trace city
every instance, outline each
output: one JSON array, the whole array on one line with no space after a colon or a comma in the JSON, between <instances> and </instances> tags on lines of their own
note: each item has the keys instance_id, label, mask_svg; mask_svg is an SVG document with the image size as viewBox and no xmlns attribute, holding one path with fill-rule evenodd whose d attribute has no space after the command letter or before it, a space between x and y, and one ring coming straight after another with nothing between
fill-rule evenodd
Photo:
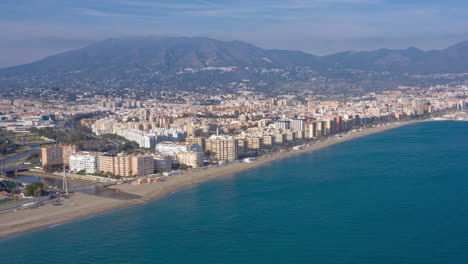
<instances>
[{"instance_id":1,"label":"city","mask_svg":"<svg viewBox=\"0 0 468 264\"><path fill-rule=\"evenodd\" d=\"M362 96L336 100L320 96L281 95L277 97L268 97L260 93L245 92L239 95L225 94L212 96L197 94L185 97L183 104L150 99L143 101L129 99L90 97L65 104L59 101L2 100L0 109L2 113L0 126L3 130L24 137L36 138L42 146L40 155L35 154L36 160L15 162L3 166L3 171L7 174L9 166L21 170L21 165L30 170L19 174L30 174L61 177L65 168L67 178L99 183L121 184L126 183L136 184L155 183L174 175L182 174L187 171L227 165L233 162L251 163L279 152L299 150L330 138L344 138L350 133L373 127L427 119L445 115L452 119L467 119L463 111L468 105L466 98L468 90L467 86L451 87L436 86L425 89L413 87L401 87L397 90L366 94ZM69 135L77 129L84 133L70 139L53 133L59 129ZM8 203L9 199L6 195L3 200ZM208 104L199 102L213 102Z\"/></svg>"},{"instance_id":2,"label":"city","mask_svg":"<svg viewBox=\"0 0 468 264\"><path fill-rule=\"evenodd\" d=\"M237 264L241 263L344 264L413 264L468 263L468 64L467 1L377 0L137 0L18 0L0 2L0 258L3 263L61 264L66 263L164 263Z\"/></svg>"}]
</instances>

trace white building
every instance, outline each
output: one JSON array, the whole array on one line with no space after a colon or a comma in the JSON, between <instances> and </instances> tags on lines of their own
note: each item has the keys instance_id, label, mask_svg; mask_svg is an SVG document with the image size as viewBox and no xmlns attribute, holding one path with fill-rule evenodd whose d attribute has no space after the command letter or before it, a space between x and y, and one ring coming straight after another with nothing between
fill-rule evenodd
<instances>
[{"instance_id":1,"label":"white building","mask_svg":"<svg viewBox=\"0 0 468 264\"><path fill-rule=\"evenodd\" d=\"M295 118L291 120L291 129L298 131L304 131L305 129L305 124L307 120L308 119L302 118Z\"/></svg>"},{"instance_id":2,"label":"white building","mask_svg":"<svg viewBox=\"0 0 468 264\"><path fill-rule=\"evenodd\" d=\"M129 128L119 125L114 127L114 133L127 139L128 140L137 142L141 148L150 148L161 142L166 141L179 141L187 135L187 132L181 129L173 129L155 128L147 132L142 131L138 129Z\"/></svg>"},{"instance_id":3,"label":"white building","mask_svg":"<svg viewBox=\"0 0 468 264\"><path fill-rule=\"evenodd\" d=\"M290 125L291 121L289 120L278 120L274 122L274 127L277 129L290 129Z\"/></svg>"},{"instance_id":4,"label":"white building","mask_svg":"<svg viewBox=\"0 0 468 264\"><path fill-rule=\"evenodd\" d=\"M98 153L90 152L78 152L78 153L71 155L70 154L69 163L70 171L77 172L83 170L87 172L85 173L94 173L97 171L98 165Z\"/></svg>"},{"instance_id":5,"label":"white building","mask_svg":"<svg viewBox=\"0 0 468 264\"><path fill-rule=\"evenodd\" d=\"M155 150L158 153L162 155L169 155L176 156L178 153L183 152L189 151L198 152L202 152L202 146L198 144L191 144L187 142L177 142L179 143L166 141L160 143L156 145Z\"/></svg>"}]
</instances>

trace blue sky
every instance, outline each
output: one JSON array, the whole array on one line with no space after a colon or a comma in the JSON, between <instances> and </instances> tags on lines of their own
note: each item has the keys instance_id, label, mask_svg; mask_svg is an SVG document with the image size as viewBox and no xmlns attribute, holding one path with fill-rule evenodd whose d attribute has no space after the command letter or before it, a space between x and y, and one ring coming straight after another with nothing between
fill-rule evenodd
<instances>
[{"instance_id":1,"label":"blue sky","mask_svg":"<svg viewBox=\"0 0 468 264\"><path fill-rule=\"evenodd\" d=\"M115 36L142 35L204 36L227 40L242 40L266 48L272 48L300 50L316 54L324 54L346 50L368 50L382 47L393 48L403 48L414 46L424 49L440 49L459 41L468 39L468 1L454 0L439 1L429 0L297 0L290 1L268 0L239 0L235 1L219 0L170 1L166 0L0 0L0 67L30 62L48 55L85 45L93 41Z\"/></svg>"}]
</instances>

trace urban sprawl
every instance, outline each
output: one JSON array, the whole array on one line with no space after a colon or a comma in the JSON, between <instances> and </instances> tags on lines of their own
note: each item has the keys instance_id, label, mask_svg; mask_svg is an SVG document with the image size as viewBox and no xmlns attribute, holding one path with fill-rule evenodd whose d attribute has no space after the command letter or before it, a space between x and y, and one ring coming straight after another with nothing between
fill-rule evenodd
<instances>
[{"instance_id":1,"label":"urban sprawl","mask_svg":"<svg viewBox=\"0 0 468 264\"><path fill-rule=\"evenodd\" d=\"M73 102L0 99L0 127L17 134L26 133L43 129L62 130L68 133L74 130L75 123L92 131L93 137L99 138L108 135L114 135L116 143L131 142L136 145L136 149L106 152L83 149L72 143L65 144L59 140L52 144L42 146L40 158L41 167L52 166L66 166L68 172L85 177L103 177L119 179L129 179L129 177L152 178L162 175L169 176L187 170L236 162L252 162L258 157L269 155L276 152L298 149L327 137L341 137L352 131L393 122L402 122L420 118L429 118L441 114L453 114L467 107L468 86L451 87L436 86L431 88L401 87L395 90L346 98L326 98L310 95L284 95L272 97L252 92L213 95L199 94L185 94L183 103L166 102L160 99L137 100L133 99L80 96ZM74 119L74 123L69 120L80 115L84 117Z\"/></svg>"}]
</instances>

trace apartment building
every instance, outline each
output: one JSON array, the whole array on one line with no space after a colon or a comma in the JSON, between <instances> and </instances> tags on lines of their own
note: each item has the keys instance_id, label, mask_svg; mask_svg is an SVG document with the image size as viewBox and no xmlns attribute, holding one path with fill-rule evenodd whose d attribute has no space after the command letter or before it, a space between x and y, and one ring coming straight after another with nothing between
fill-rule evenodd
<instances>
[{"instance_id":1,"label":"apartment building","mask_svg":"<svg viewBox=\"0 0 468 264\"><path fill-rule=\"evenodd\" d=\"M81 171L85 171L87 173L96 173L98 168L98 158L101 154L102 153L92 152L78 152L75 154L70 155L69 163L70 169L70 171L77 172Z\"/></svg>"},{"instance_id":2,"label":"apartment building","mask_svg":"<svg viewBox=\"0 0 468 264\"><path fill-rule=\"evenodd\" d=\"M41 150L42 167L43 167L47 165L64 165L68 166L69 164L70 155L75 154L77 151L77 147L74 145L58 145L54 146L42 147Z\"/></svg>"},{"instance_id":3,"label":"apartment building","mask_svg":"<svg viewBox=\"0 0 468 264\"><path fill-rule=\"evenodd\" d=\"M188 151L186 152L181 152L177 154L177 159L180 164L184 164L185 165L190 166L193 168L197 168L203 166L203 153L199 152Z\"/></svg>"},{"instance_id":4,"label":"apartment building","mask_svg":"<svg viewBox=\"0 0 468 264\"><path fill-rule=\"evenodd\" d=\"M172 155L174 156L181 152L191 151L198 152L203 152L202 146L198 144L192 144L188 142L172 142L166 141L160 143L156 145L155 150L158 153L162 155Z\"/></svg>"},{"instance_id":5,"label":"apartment building","mask_svg":"<svg viewBox=\"0 0 468 264\"><path fill-rule=\"evenodd\" d=\"M209 145L211 152L216 153L217 160L228 161L232 161L237 160L239 155L238 148L238 140L228 136L212 135L207 141L207 146Z\"/></svg>"},{"instance_id":6,"label":"apartment building","mask_svg":"<svg viewBox=\"0 0 468 264\"><path fill-rule=\"evenodd\" d=\"M127 177L134 176L142 176L154 173L154 161L152 156L145 156L113 155L105 154L98 157L98 170L104 172L108 172L112 173L116 175Z\"/></svg>"},{"instance_id":7,"label":"apartment building","mask_svg":"<svg viewBox=\"0 0 468 264\"><path fill-rule=\"evenodd\" d=\"M172 168L173 163L173 159L171 157L167 156L153 156L154 168L154 169L159 171L160 172L170 171Z\"/></svg>"}]
</instances>

